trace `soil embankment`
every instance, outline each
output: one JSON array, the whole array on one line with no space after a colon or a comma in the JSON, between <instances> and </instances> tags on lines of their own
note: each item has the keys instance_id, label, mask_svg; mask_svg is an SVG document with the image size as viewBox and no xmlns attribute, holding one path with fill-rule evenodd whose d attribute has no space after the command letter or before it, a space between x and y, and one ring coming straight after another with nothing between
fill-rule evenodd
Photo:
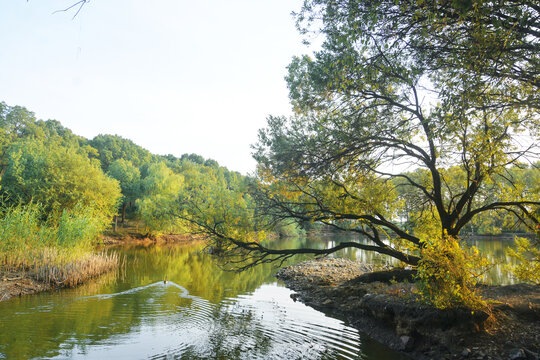
<instances>
[{"instance_id":1,"label":"soil embankment","mask_svg":"<svg viewBox=\"0 0 540 360\"><path fill-rule=\"evenodd\" d=\"M493 302L492 317L483 312L472 312L466 309L438 310L419 301L414 284L403 280L411 279L413 275L409 272L379 273L370 265L342 259L317 259L281 269L276 276L298 293L291 296L309 305L345 319L352 325L393 349L407 353L415 359L540 359L540 286L521 284L505 286L482 286L480 290L485 298Z\"/></svg>"},{"instance_id":2,"label":"soil embankment","mask_svg":"<svg viewBox=\"0 0 540 360\"><path fill-rule=\"evenodd\" d=\"M19 271L2 271L0 279L0 301L4 301L13 297L30 294L43 291L51 290L53 286L47 283L37 281L23 272Z\"/></svg>"},{"instance_id":3,"label":"soil embankment","mask_svg":"<svg viewBox=\"0 0 540 360\"><path fill-rule=\"evenodd\" d=\"M200 241L204 241L204 237L190 234L166 234L157 236L139 233L137 232L125 232L123 233L110 233L102 236L102 244L108 246L140 245L144 246L172 244L186 244Z\"/></svg>"}]
</instances>

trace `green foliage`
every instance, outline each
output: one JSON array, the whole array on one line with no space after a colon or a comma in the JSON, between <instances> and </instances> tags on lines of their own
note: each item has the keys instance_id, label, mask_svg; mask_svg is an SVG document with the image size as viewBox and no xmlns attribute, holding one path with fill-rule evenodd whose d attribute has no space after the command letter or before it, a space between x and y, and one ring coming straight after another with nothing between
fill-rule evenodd
<instances>
[{"instance_id":1,"label":"green foliage","mask_svg":"<svg viewBox=\"0 0 540 360\"><path fill-rule=\"evenodd\" d=\"M484 184L478 191L478 195L472 201L473 208L481 208L497 201L540 201L540 194L537 187L540 182L540 169L537 165L515 164L517 165L505 168L501 172L494 173L485 177ZM399 177L392 179L403 207L399 209L399 214L404 220L404 227L423 238L437 236L439 232L440 218L431 206L425 206L425 195L419 188L410 186L409 182L402 178ZM531 232L535 222L524 223L515 213L504 209L485 210L479 213L467 224L463 227L462 232L466 232L478 234L499 234L506 231L512 231ZM440 169L440 174L445 185L442 189L442 197L449 200L466 191L467 175L466 169L459 166ZM414 171L401 173L430 191L433 187L429 172L424 169L417 169Z\"/></svg>"},{"instance_id":2,"label":"green foliage","mask_svg":"<svg viewBox=\"0 0 540 360\"><path fill-rule=\"evenodd\" d=\"M127 139L118 136L100 135L89 141L74 134L55 120L37 120L32 112L20 106L10 106L0 102L0 193L10 204L38 202L45 208L40 217L58 221L65 209L72 211L77 203L82 207L95 209L107 222L115 214L117 205L121 205L122 221L126 215L133 215L136 204L140 205L136 212L144 219L148 231L155 233L184 231L183 226L169 213L176 205L178 192L182 189L183 174L191 174L194 181L205 182L208 175L211 179L217 172L226 181L241 176L222 167L215 161L196 154L184 154L180 159L172 155L156 156ZM191 186L195 187L199 184L192 181ZM106 171L106 177L101 170Z\"/></svg>"},{"instance_id":3,"label":"green foliage","mask_svg":"<svg viewBox=\"0 0 540 360\"><path fill-rule=\"evenodd\" d=\"M28 245L33 246L41 246L50 242L48 232L40 231L40 224L41 210L35 203L24 206L2 207L2 213L0 217L0 252L7 254L16 250L24 250Z\"/></svg>"},{"instance_id":4,"label":"green foliage","mask_svg":"<svg viewBox=\"0 0 540 360\"><path fill-rule=\"evenodd\" d=\"M128 198L132 198L136 197L139 191L138 187L138 183L140 179L140 172L138 168L133 165L130 161L123 159L118 159L113 162L109 167L107 174L114 179L118 180L120 184L122 191L123 195Z\"/></svg>"},{"instance_id":5,"label":"green foliage","mask_svg":"<svg viewBox=\"0 0 540 360\"><path fill-rule=\"evenodd\" d=\"M517 264L515 265L509 265L509 268L519 280L529 282L540 285L540 237L538 237L532 241L525 238L515 237L516 249L510 249L507 251L507 255L515 259Z\"/></svg>"},{"instance_id":6,"label":"green foliage","mask_svg":"<svg viewBox=\"0 0 540 360\"><path fill-rule=\"evenodd\" d=\"M83 248L90 249L98 237L105 229L109 224L109 219L105 218L95 209L78 204L72 209L64 209L60 218L54 230L53 236L54 240L53 246L64 248Z\"/></svg>"},{"instance_id":7,"label":"green foliage","mask_svg":"<svg viewBox=\"0 0 540 360\"><path fill-rule=\"evenodd\" d=\"M108 224L98 212L93 209L84 207L78 204L71 210L65 209L59 218L54 220L42 221L44 209L39 204L31 203L29 204L4 207L0 218L0 252L6 254L10 252L19 251L23 252L29 249L39 249L44 247L89 250L92 244Z\"/></svg>"},{"instance_id":8,"label":"green foliage","mask_svg":"<svg viewBox=\"0 0 540 360\"><path fill-rule=\"evenodd\" d=\"M123 159L117 159L109 166L108 175L112 178L118 180L120 184L122 195L122 222L125 218L126 208L135 204L136 199L142 196L142 186L140 176L140 172L138 168L134 166L131 162Z\"/></svg>"},{"instance_id":9,"label":"green foliage","mask_svg":"<svg viewBox=\"0 0 540 360\"><path fill-rule=\"evenodd\" d=\"M3 206L0 218L0 264L1 270L18 270L22 269L36 280L55 285L73 286L81 283L87 279L101 274L114 268L118 263L118 257L101 254L92 254L92 244L105 225L100 216L90 209L77 206L71 211L65 210L57 221L41 221L43 210L38 204L28 204L9 207Z\"/></svg>"},{"instance_id":10,"label":"green foliage","mask_svg":"<svg viewBox=\"0 0 540 360\"><path fill-rule=\"evenodd\" d=\"M138 209L140 215L145 224L147 232L157 234L165 232L168 233L183 232L183 225L175 218L172 210L175 206L184 183L183 176L176 174L163 163L152 164L148 169L148 174L142 181L142 195L136 202Z\"/></svg>"},{"instance_id":11,"label":"green foliage","mask_svg":"<svg viewBox=\"0 0 540 360\"><path fill-rule=\"evenodd\" d=\"M66 147L53 140L43 142L31 139L27 139L16 142L10 147L7 155L8 159L4 175L1 181L3 193L13 202L19 202L26 204L31 202L40 203L43 207L45 216L55 218L60 217L64 209L74 209L77 204L86 207L95 209L105 221L110 220L115 212L120 195L120 189L117 181L106 176L95 162L88 158L83 149L75 147Z\"/></svg>"},{"instance_id":12,"label":"green foliage","mask_svg":"<svg viewBox=\"0 0 540 360\"><path fill-rule=\"evenodd\" d=\"M275 227L275 231L276 231L280 238L287 237L297 237L305 234L305 231L295 222L279 222Z\"/></svg>"},{"instance_id":13,"label":"green foliage","mask_svg":"<svg viewBox=\"0 0 540 360\"><path fill-rule=\"evenodd\" d=\"M477 249L473 247L468 249L461 247L458 239L450 236L445 236L441 238L426 240L421 251L421 259L419 263L417 277L419 289L422 299L436 307L442 309L456 307L467 307L474 310L485 309L487 305L478 293L476 285L480 278L481 272L487 265L487 261L481 257Z\"/></svg>"},{"instance_id":14,"label":"green foliage","mask_svg":"<svg viewBox=\"0 0 540 360\"><path fill-rule=\"evenodd\" d=\"M121 137L116 135L98 135L91 140L89 144L98 151L98 158L104 171L108 171L110 166L115 160L122 159L130 162L136 167L140 169L144 168L157 161L155 156L153 155L147 150L135 144L130 140Z\"/></svg>"},{"instance_id":15,"label":"green foliage","mask_svg":"<svg viewBox=\"0 0 540 360\"><path fill-rule=\"evenodd\" d=\"M103 223L103 218L91 209L76 205L73 210L64 210L60 218L54 220L42 221L44 208L36 204L32 203L27 205L7 206L2 206L2 212L0 216L0 265L4 270L23 269L37 280L56 285L76 285L89 278L100 274L111 269L117 265L117 258L98 254L92 254L92 245L107 224Z\"/></svg>"},{"instance_id":16,"label":"green foliage","mask_svg":"<svg viewBox=\"0 0 540 360\"><path fill-rule=\"evenodd\" d=\"M187 163L185 171L185 186L179 197L175 211L176 216L184 221L193 232L200 232L209 235L209 244L225 263L232 257L236 261L241 259L236 258L238 254L234 241L249 242L257 243L266 237L268 228L264 217L258 214L258 207L251 193L251 179L221 168L203 167Z\"/></svg>"},{"instance_id":17,"label":"green foliage","mask_svg":"<svg viewBox=\"0 0 540 360\"><path fill-rule=\"evenodd\" d=\"M201 156L197 154L192 153L190 154L183 154L180 159L181 161L185 161L187 160L192 162L196 164L202 165L205 164L205 159Z\"/></svg>"}]
</instances>

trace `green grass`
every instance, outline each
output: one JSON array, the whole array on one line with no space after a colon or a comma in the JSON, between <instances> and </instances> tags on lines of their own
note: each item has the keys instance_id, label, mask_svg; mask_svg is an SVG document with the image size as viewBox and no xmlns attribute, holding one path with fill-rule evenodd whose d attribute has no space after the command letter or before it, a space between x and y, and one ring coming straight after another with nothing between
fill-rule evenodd
<instances>
[{"instance_id":1,"label":"green grass","mask_svg":"<svg viewBox=\"0 0 540 360\"><path fill-rule=\"evenodd\" d=\"M73 286L81 283L89 278L97 276L114 268L118 265L118 258L114 255L110 255L103 253L93 253L93 242L105 227L102 220L89 209L78 207L71 211L64 211L58 219L45 222L41 221L43 217L40 206L35 204L21 206L3 207L0 216L0 265L4 271L23 271L37 280L54 285L67 286Z\"/></svg>"}]
</instances>

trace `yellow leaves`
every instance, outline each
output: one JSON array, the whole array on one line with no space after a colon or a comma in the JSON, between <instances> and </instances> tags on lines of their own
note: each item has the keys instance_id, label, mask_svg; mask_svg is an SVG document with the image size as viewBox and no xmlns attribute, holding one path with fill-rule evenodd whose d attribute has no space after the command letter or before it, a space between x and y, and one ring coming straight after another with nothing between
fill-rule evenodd
<instances>
[{"instance_id":1,"label":"yellow leaves","mask_svg":"<svg viewBox=\"0 0 540 360\"><path fill-rule=\"evenodd\" d=\"M540 237L532 241L525 238L516 237L515 241L516 243L516 248L507 250L507 255L515 259L516 261L516 265L508 265L509 268L519 280L529 282L540 285Z\"/></svg>"},{"instance_id":2,"label":"yellow leaves","mask_svg":"<svg viewBox=\"0 0 540 360\"><path fill-rule=\"evenodd\" d=\"M424 247L421 252L422 258L418 267L418 276L420 293L422 298L436 307L442 309L446 308L464 306L474 309L481 309L486 308L487 304L476 291L476 284L479 279L478 270L485 268L488 264L487 260L481 257L477 249L473 248L468 249L461 246L457 238L449 236L436 237L424 241Z\"/></svg>"}]
</instances>

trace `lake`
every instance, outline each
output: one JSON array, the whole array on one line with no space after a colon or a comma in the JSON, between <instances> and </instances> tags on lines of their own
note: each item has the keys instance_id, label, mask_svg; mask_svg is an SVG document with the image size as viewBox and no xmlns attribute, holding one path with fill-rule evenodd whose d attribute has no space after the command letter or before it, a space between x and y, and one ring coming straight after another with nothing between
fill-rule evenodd
<instances>
[{"instance_id":1,"label":"lake","mask_svg":"<svg viewBox=\"0 0 540 360\"><path fill-rule=\"evenodd\" d=\"M393 352L341 321L290 299L291 292L272 276L279 270L271 264L265 264L240 273L227 272L220 269L200 244L172 246L130 247L109 250L119 253L124 260L122 266L116 271L79 287L11 299L0 303L0 359L271 359L406 359L403 355ZM288 239L280 242L281 247L303 246L326 247L350 237L321 236L307 239ZM512 242L480 239L474 244L495 259L505 262L503 249ZM392 263L391 259L357 250L340 251L339 256L375 263ZM492 269L489 278L493 283L508 283L513 281L500 266Z\"/></svg>"}]
</instances>

